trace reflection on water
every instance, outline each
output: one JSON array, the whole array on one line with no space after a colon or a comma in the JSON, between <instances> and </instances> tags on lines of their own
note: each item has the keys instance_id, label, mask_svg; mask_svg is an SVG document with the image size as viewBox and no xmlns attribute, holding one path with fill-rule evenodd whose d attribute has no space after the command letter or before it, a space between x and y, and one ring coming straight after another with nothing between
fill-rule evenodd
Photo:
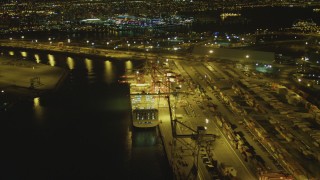
<instances>
[{"instance_id":1,"label":"reflection on water","mask_svg":"<svg viewBox=\"0 0 320 180\"><path fill-rule=\"evenodd\" d=\"M55 63L55 58L52 54L48 54L48 58L49 62L48 62L50 66L55 66L56 62Z\"/></svg>"},{"instance_id":2,"label":"reflection on water","mask_svg":"<svg viewBox=\"0 0 320 180\"><path fill-rule=\"evenodd\" d=\"M125 68L127 73L131 74L132 72L133 66L132 61L129 60L125 62Z\"/></svg>"},{"instance_id":3,"label":"reflection on water","mask_svg":"<svg viewBox=\"0 0 320 180\"><path fill-rule=\"evenodd\" d=\"M33 100L34 105L34 109L35 117L37 120L41 121L41 120L43 117L43 107L41 107L40 101L40 97L35 97Z\"/></svg>"},{"instance_id":4,"label":"reflection on water","mask_svg":"<svg viewBox=\"0 0 320 180\"><path fill-rule=\"evenodd\" d=\"M67 57L67 63L68 67L70 70L74 69L75 65L74 59L71 57Z\"/></svg>"},{"instance_id":5,"label":"reflection on water","mask_svg":"<svg viewBox=\"0 0 320 180\"><path fill-rule=\"evenodd\" d=\"M26 56L27 58L27 52L23 51L21 52L21 56L25 58Z\"/></svg>"},{"instance_id":6,"label":"reflection on water","mask_svg":"<svg viewBox=\"0 0 320 180\"><path fill-rule=\"evenodd\" d=\"M88 74L87 77L92 80L93 79L95 78L95 72L93 71L92 60L88 58L85 58L85 64L87 71Z\"/></svg>"},{"instance_id":7,"label":"reflection on water","mask_svg":"<svg viewBox=\"0 0 320 180\"><path fill-rule=\"evenodd\" d=\"M150 128L145 129L134 129L133 131L132 141L134 146L137 147L153 146L156 145L157 141L158 134L157 133L156 128Z\"/></svg>"},{"instance_id":8,"label":"reflection on water","mask_svg":"<svg viewBox=\"0 0 320 180\"><path fill-rule=\"evenodd\" d=\"M109 84L112 83L113 79L115 79L113 69L114 67L112 66L112 62L108 60L104 62L105 72L104 81Z\"/></svg>"},{"instance_id":9,"label":"reflection on water","mask_svg":"<svg viewBox=\"0 0 320 180\"><path fill-rule=\"evenodd\" d=\"M92 71L92 60L88 58L85 58L85 62L86 68L90 74Z\"/></svg>"},{"instance_id":10,"label":"reflection on water","mask_svg":"<svg viewBox=\"0 0 320 180\"><path fill-rule=\"evenodd\" d=\"M40 59L39 55L37 54L34 55L34 56L36 63L40 63L41 62Z\"/></svg>"},{"instance_id":11,"label":"reflection on water","mask_svg":"<svg viewBox=\"0 0 320 180\"><path fill-rule=\"evenodd\" d=\"M35 97L34 100L34 107L36 108L40 106L40 98L39 97Z\"/></svg>"}]
</instances>

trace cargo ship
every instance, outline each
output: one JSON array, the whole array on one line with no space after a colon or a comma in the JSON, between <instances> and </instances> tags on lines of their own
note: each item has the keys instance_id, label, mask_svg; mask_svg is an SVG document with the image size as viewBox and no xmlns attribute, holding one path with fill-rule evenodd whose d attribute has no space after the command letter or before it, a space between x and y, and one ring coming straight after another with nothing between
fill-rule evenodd
<instances>
[{"instance_id":1,"label":"cargo ship","mask_svg":"<svg viewBox=\"0 0 320 180\"><path fill-rule=\"evenodd\" d=\"M164 68L159 69L158 63L147 62L141 69L135 70L131 70L131 73L127 73L123 77L121 82L129 84L130 92L130 98L132 117L132 123L133 127L138 128L152 128L158 126L160 122L159 117L159 105L162 97L166 95L168 88L166 88L166 73L163 72Z\"/></svg>"}]
</instances>

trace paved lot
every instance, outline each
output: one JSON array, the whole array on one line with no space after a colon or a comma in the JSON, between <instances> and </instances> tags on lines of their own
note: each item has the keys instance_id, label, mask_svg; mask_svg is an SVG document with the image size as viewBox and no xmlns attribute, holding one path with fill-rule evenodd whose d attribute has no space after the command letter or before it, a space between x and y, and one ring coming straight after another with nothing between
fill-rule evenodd
<instances>
[{"instance_id":1,"label":"paved lot","mask_svg":"<svg viewBox=\"0 0 320 180\"><path fill-rule=\"evenodd\" d=\"M34 94L43 92L55 89L63 79L67 73L67 71L61 68L40 64L35 63L27 61L18 60L11 61L13 60L0 59L0 89L6 93L18 95L22 95L33 96Z\"/></svg>"}]
</instances>

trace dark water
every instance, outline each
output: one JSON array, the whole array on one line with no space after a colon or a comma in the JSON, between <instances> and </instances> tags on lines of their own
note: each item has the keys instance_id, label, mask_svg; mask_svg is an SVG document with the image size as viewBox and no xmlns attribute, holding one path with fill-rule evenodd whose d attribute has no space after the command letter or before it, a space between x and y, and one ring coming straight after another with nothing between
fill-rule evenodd
<instances>
[{"instance_id":1,"label":"dark water","mask_svg":"<svg viewBox=\"0 0 320 180\"><path fill-rule=\"evenodd\" d=\"M30 52L22 53L18 50L8 50L0 49L1 53L0 59L8 58L14 61L23 59L56 66L68 69L70 73L61 88L56 92L33 99L24 99L5 112L0 112L0 170L0 179L58 179L92 179L173 179L171 174L157 129L142 131L133 131L131 127L131 119L128 93L129 93L128 85L118 84L118 79L126 70L139 66L143 62L139 61L111 60L100 58L84 57L72 55L56 54L50 54L43 52Z\"/></svg>"}]
</instances>

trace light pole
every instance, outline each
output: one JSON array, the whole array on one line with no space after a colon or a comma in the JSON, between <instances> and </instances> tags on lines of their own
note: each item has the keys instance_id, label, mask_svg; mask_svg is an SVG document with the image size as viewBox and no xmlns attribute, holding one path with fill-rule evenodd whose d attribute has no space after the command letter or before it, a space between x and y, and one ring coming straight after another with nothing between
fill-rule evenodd
<instances>
[{"instance_id":1,"label":"light pole","mask_svg":"<svg viewBox=\"0 0 320 180\"><path fill-rule=\"evenodd\" d=\"M52 38L49 37L48 39L50 46L52 43Z\"/></svg>"}]
</instances>

